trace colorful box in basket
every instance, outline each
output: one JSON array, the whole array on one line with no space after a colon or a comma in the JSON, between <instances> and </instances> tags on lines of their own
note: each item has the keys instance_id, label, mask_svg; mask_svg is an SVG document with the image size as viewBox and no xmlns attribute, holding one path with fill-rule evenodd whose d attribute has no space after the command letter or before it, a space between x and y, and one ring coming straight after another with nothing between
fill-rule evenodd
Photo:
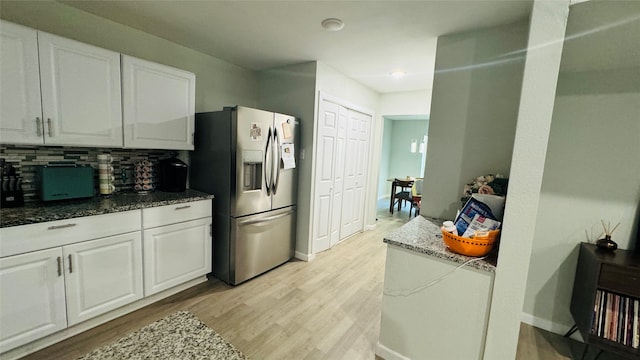
<instances>
[{"instance_id":1,"label":"colorful box in basket","mask_svg":"<svg viewBox=\"0 0 640 360\"><path fill-rule=\"evenodd\" d=\"M454 222L457 229L458 234L464 234L476 215L486 218L498 221L502 220L503 211L505 198L500 196L492 195L487 195L473 194L465 204L457 216Z\"/></svg>"}]
</instances>

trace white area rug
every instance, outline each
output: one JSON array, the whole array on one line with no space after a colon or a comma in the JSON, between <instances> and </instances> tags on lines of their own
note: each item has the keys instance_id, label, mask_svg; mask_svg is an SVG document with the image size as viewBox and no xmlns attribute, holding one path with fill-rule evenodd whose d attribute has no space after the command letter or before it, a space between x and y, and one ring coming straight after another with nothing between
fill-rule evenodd
<instances>
[{"instance_id":1,"label":"white area rug","mask_svg":"<svg viewBox=\"0 0 640 360\"><path fill-rule=\"evenodd\" d=\"M188 311L179 311L129 334L113 343L97 349L79 358L78 360L132 359L194 359L247 360L244 355L214 331Z\"/></svg>"}]
</instances>

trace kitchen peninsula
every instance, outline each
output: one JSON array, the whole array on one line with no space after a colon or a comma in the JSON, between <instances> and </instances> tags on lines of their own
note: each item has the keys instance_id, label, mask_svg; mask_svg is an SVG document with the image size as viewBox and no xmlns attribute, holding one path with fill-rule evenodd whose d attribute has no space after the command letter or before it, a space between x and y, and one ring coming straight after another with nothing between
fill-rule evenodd
<instances>
[{"instance_id":1,"label":"kitchen peninsula","mask_svg":"<svg viewBox=\"0 0 640 360\"><path fill-rule=\"evenodd\" d=\"M158 192L142 195L131 193L117 193L110 196L48 203L34 202L18 208L4 208L0 210L0 282L2 289L0 348L2 358L16 358L52 344L205 281L212 264L212 207L213 195L191 190L173 193Z\"/></svg>"},{"instance_id":2,"label":"kitchen peninsula","mask_svg":"<svg viewBox=\"0 0 640 360\"><path fill-rule=\"evenodd\" d=\"M486 258L473 258L453 253L444 246L440 229L441 220L419 216L385 236L384 242L388 244L385 272L380 332L376 353L387 360L428 358L441 359L482 359L483 355L496 265L495 251Z\"/></svg>"}]
</instances>

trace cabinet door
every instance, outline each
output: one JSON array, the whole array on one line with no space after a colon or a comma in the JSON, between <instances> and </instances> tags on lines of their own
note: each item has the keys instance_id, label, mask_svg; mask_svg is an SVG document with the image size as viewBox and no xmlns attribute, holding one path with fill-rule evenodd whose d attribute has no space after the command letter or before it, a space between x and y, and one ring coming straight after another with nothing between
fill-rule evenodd
<instances>
[{"instance_id":1,"label":"cabinet door","mask_svg":"<svg viewBox=\"0 0 640 360\"><path fill-rule=\"evenodd\" d=\"M73 325L142 298L143 294L142 277L142 259L141 236L140 231L126 234L64 246L65 272L67 307L69 325Z\"/></svg>"},{"instance_id":2,"label":"cabinet door","mask_svg":"<svg viewBox=\"0 0 640 360\"><path fill-rule=\"evenodd\" d=\"M212 243L211 226L211 217L167 226L144 230L144 273L145 297L180 284L211 272Z\"/></svg>"},{"instance_id":3,"label":"cabinet door","mask_svg":"<svg viewBox=\"0 0 640 360\"><path fill-rule=\"evenodd\" d=\"M122 147L121 85L120 80L120 61L118 53L38 31L43 114L45 126L45 144L56 145L99 146Z\"/></svg>"},{"instance_id":4,"label":"cabinet door","mask_svg":"<svg viewBox=\"0 0 640 360\"><path fill-rule=\"evenodd\" d=\"M44 336L66 328L64 281L62 270L62 250L58 248L49 249L0 259L0 350L5 351L17 347Z\"/></svg>"},{"instance_id":5,"label":"cabinet door","mask_svg":"<svg viewBox=\"0 0 640 360\"><path fill-rule=\"evenodd\" d=\"M42 112L40 96L40 84L38 62L37 34L36 30L6 22L0 21L0 89L0 142L4 143L25 144L43 144L42 129Z\"/></svg>"},{"instance_id":6,"label":"cabinet door","mask_svg":"<svg viewBox=\"0 0 640 360\"><path fill-rule=\"evenodd\" d=\"M128 148L140 148L194 150L193 141L195 102L195 75L179 69L123 55L122 60L123 95L124 141L124 146Z\"/></svg>"}]
</instances>

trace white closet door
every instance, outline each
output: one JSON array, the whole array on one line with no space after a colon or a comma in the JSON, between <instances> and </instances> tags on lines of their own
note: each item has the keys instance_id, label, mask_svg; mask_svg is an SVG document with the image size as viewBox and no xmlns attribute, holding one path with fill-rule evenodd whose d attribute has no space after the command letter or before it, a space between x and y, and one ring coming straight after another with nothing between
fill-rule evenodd
<instances>
[{"instance_id":1,"label":"white closet door","mask_svg":"<svg viewBox=\"0 0 640 360\"><path fill-rule=\"evenodd\" d=\"M340 106L327 101L322 101L320 105L318 121L317 146L316 167L315 187L313 232L314 236L313 247L313 252L316 253L326 250L331 247L331 224L333 216L334 163L338 146L338 126L340 115Z\"/></svg>"},{"instance_id":2,"label":"white closet door","mask_svg":"<svg viewBox=\"0 0 640 360\"><path fill-rule=\"evenodd\" d=\"M349 110L348 120L347 143L347 148L345 156L344 173L343 202L340 229L340 238L341 240L362 230L364 225L364 206L369 145L370 129L372 119L370 115L358 112L353 110Z\"/></svg>"},{"instance_id":3,"label":"white closet door","mask_svg":"<svg viewBox=\"0 0 640 360\"><path fill-rule=\"evenodd\" d=\"M349 110L345 107L339 106L339 114L337 140L336 155L334 161L334 168L333 205L331 220L331 240L330 245L333 246L343 238L340 236L341 224L341 215L346 204L344 195L345 173L345 164L348 153L345 153L346 147L346 139L348 119Z\"/></svg>"}]
</instances>

